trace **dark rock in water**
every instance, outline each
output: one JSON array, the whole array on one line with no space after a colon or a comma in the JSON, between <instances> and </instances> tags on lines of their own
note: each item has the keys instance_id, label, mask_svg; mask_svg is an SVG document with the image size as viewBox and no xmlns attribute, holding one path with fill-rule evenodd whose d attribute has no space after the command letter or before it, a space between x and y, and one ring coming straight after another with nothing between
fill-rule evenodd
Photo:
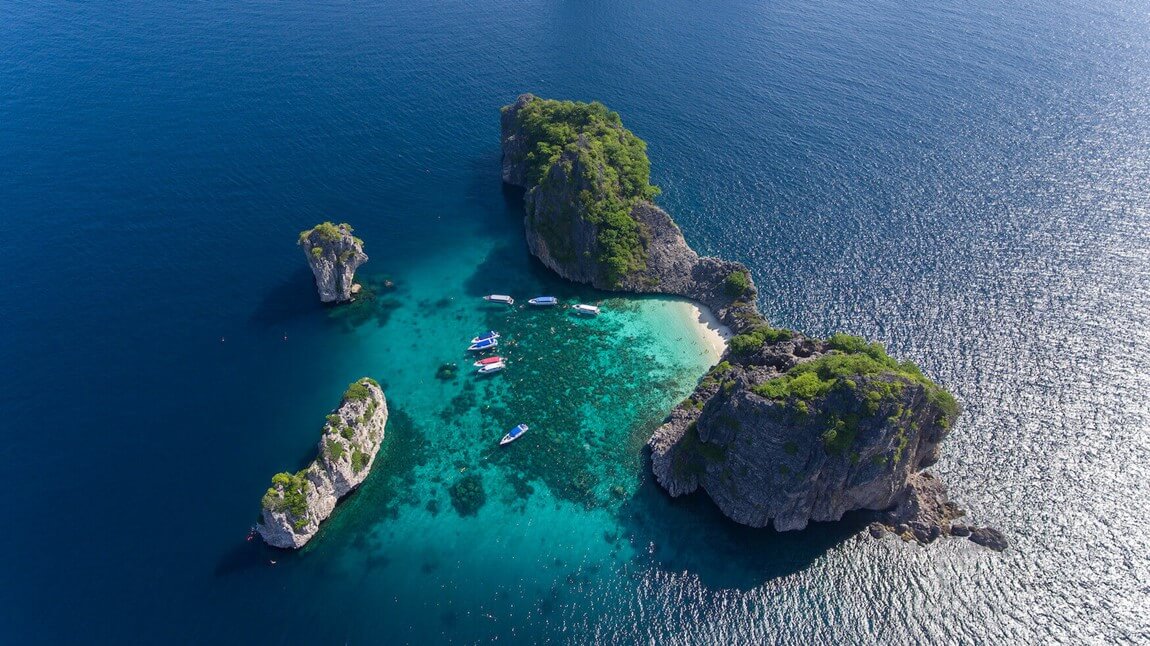
<instances>
[{"instance_id":1,"label":"dark rock in water","mask_svg":"<svg viewBox=\"0 0 1150 646\"><path fill-rule=\"evenodd\" d=\"M363 251L363 241L352 235L353 229L346 223L337 225L330 222L325 222L300 233L299 241L315 278L321 302L346 302L351 300L358 288L354 281L354 275L357 268L369 259Z\"/></svg>"},{"instance_id":2,"label":"dark rock in water","mask_svg":"<svg viewBox=\"0 0 1150 646\"><path fill-rule=\"evenodd\" d=\"M978 544L996 551L1003 551L1009 546L1009 542L1003 533L998 530L987 527L981 527L970 531L969 540Z\"/></svg>"},{"instance_id":3,"label":"dark rock in water","mask_svg":"<svg viewBox=\"0 0 1150 646\"><path fill-rule=\"evenodd\" d=\"M968 537L971 533L971 529L967 526L963 524L953 524L950 529L950 535L957 537Z\"/></svg>"},{"instance_id":4,"label":"dark rock in water","mask_svg":"<svg viewBox=\"0 0 1150 646\"><path fill-rule=\"evenodd\" d=\"M458 365L455 363L444 363L437 369L436 378L442 380L450 380L455 379L458 375Z\"/></svg>"},{"instance_id":5,"label":"dark rock in water","mask_svg":"<svg viewBox=\"0 0 1150 646\"><path fill-rule=\"evenodd\" d=\"M887 532L887 528L879 522L873 522L868 525L868 531L872 537L878 539L884 537Z\"/></svg>"},{"instance_id":6,"label":"dark rock in water","mask_svg":"<svg viewBox=\"0 0 1150 646\"><path fill-rule=\"evenodd\" d=\"M449 488L452 504L460 516L475 515L486 502L486 496L483 484L482 477L477 474L472 474L463 477Z\"/></svg>"}]
</instances>

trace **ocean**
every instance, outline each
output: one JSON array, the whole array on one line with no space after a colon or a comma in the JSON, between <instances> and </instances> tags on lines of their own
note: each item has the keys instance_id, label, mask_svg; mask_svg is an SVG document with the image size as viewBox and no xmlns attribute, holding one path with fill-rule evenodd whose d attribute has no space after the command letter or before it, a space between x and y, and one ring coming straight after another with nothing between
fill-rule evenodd
<instances>
[{"instance_id":1,"label":"ocean","mask_svg":"<svg viewBox=\"0 0 1150 646\"><path fill-rule=\"evenodd\" d=\"M1144 2L843 2L536 1L90 2L10 0L0 5L1 413L0 641L7 643L899 643L1138 642L1150 640L1150 533L1143 518L1150 488L1150 7ZM714 361L681 301L610 294L563 282L530 257L523 242L521 192L500 185L498 109L521 93L606 102L648 145L659 199L697 250L747 263L760 289L760 309L774 324L820 335L842 330L880 340L952 391L965 407L935 468L976 522L1004 530L1013 546L998 554L958 539L920 546L861 537L861 517L784 534L728 523L703 494L670 500L650 478L642 447L648 434ZM392 412L376 469L299 554L244 541L272 473L300 468L312 457L324 418L349 382L366 374L383 382ZM320 306L296 235L321 220L351 222L371 259L358 273L376 297L341 309ZM465 341L492 327L504 333L510 368L499 376L436 378L442 364L469 366ZM598 319L482 302L491 291L602 304ZM479 508L452 504L451 485L477 475L485 492ZM501 451L497 439L519 421L533 430Z\"/></svg>"}]
</instances>

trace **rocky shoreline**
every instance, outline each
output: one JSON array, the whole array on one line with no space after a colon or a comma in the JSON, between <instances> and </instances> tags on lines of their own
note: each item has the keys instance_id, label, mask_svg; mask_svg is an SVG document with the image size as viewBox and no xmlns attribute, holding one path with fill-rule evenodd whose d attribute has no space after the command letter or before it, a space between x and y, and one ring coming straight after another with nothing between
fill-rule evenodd
<instances>
[{"instance_id":1,"label":"rocky shoreline","mask_svg":"<svg viewBox=\"0 0 1150 646\"><path fill-rule=\"evenodd\" d=\"M953 522L965 513L947 498L945 485L924 469L938 461L940 445L960 411L954 399L910 364L895 361L878 345L843 334L824 340L770 327L755 308L757 292L745 265L696 254L669 215L649 200L659 191L648 184L649 165L643 143L623 127L617 115L601 105L551 101L524 94L501 111L503 182L525 188L525 231L529 250L559 276L607 290L683 296L707 307L736 334L722 360L670 414L649 440L655 477L673 497L703 489L728 518L755 527L773 526L780 531L800 529L812 521L835 521L851 510L870 510L883 513L870 534L880 536L890 531L925 544L945 535L966 536L995 550L1008 545L1001 532Z\"/></svg>"},{"instance_id":2,"label":"rocky shoreline","mask_svg":"<svg viewBox=\"0 0 1150 646\"><path fill-rule=\"evenodd\" d=\"M331 515L340 499L360 485L369 475L383 438L388 415L386 399L378 381L364 377L349 386L337 408L327 417L318 447L318 456L308 467L294 474L285 472L276 474L262 501L261 519L256 528L263 540L273 546L283 548L300 548L314 537L323 521Z\"/></svg>"}]
</instances>

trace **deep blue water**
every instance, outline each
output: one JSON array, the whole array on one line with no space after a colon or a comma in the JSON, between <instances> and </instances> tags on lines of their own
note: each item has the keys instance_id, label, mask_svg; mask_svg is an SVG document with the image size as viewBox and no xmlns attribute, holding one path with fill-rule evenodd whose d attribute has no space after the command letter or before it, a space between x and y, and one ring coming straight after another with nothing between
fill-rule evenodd
<instances>
[{"instance_id":1,"label":"deep blue water","mask_svg":"<svg viewBox=\"0 0 1150 646\"><path fill-rule=\"evenodd\" d=\"M516 640L570 642L1109 642L1150 640L1150 536L1142 515L1150 496L1150 63L1150 9L1145 2L817 2L307 2L8 2L0 4L0 363L0 486L0 642L354 643ZM639 445L666 405L688 389L703 360L679 348L666 303L612 299L598 327L471 307L469 297L503 287L602 298L549 277L522 249L518 196L498 183L498 108L521 92L607 102L648 144L661 199L698 249L748 262L762 291L762 310L775 323L821 334L840 329L878 338L953 390L966 407L937 469L978 522L1003 528L1015 545L1000 555L957 541L923 547L856 539L852 521L783 535L726 524L704 498L670 501L645 477ZM380 468L303 554L284 557L242 541L270 474L305 461L344 384L365 373L385 381L394 408ZM352 221L372 257L363 274L394 278L396 291L350 316L319 307L294 238L300 229L326 218ZM560 337L552 359L566 378L540 386L437 384L432 376L459 334L505 324L531 348ZM585 440L549 445L542 433L517 454L492 454L486 437L513 415L519 398L576 402L553 437ZM459 517L445 494L461 469L484 474L490 500L477 517ZM578 353L619 358L588 370Z\"/></svg>"}]
</instances>

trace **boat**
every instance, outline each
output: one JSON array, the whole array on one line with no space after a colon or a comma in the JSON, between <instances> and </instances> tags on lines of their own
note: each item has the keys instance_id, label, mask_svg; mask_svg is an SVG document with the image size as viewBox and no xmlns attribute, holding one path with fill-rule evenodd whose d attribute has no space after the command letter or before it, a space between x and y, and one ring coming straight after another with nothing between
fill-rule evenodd
<instances>
[{"instance_id":1,"label":"boat","mask_svg":"<svg viewBox=\"0 0 1150 646\"><path fill-rule=\"evenodd\" d=\"M490 374L501 371L506 368L506 363L502 361L486 364L482 366L477 370L477 374L482 375Z\"/></svg>"},{"instance_id":2,"label":"boat","mask_svg":"<svg viewBox=\"0 0 1150 646\"><path fill-rule=\"evenodd\" d=\"M508 432L500 441L500 445L508 444L519 438L525 433L527 432L529 427L525 424L519 424Z\"/></svg>"},{"instance_id":3,"label":"boat","mask_svg":"<svg viewBox=\"0 0 1150 646\"><path fill-rule=\"evenodd\" d=\"M498 332L494 331L489 331L485 333L473 338L470 343L478 343L482 341L493 339L497 339L501 336Z\"/></svg>"},{"instance_id":4,"label":"boat","mask_svg":"<svg viewBox=\"0 0 1150 646\"><path fill-rule=\"evenodd\" d=\"M528 304L535 306L553 306L558 304L558 298L551 296L540 296L529 300Z\"/></svg>"},{"instance_id":5,"label":"boat","mask_svg":"<svg viewBox=\"0 0 1150 646\"><path fill-rule=\"evenodd\" d=\"M506 304L509 305L514 305L514 300L511 296L507 295L495 294L487 295L483 297L486 301Z\"/></svg>"},{"instance_id":6,"label":"boat","mask_svg":"<svg viewBox=\"0 0 1150 646\"><path fill-rule=\"evenodd\" d=\"M491 357L487 357L474 362L474 367L481 367L486 365L495 363L504 362L506 358L497 356L493 356Z\"/></svg>"},{"instance_id":7,"label":"boat","mask_svg":"<svg viewBox=\"0 0 1150 646\"><path fill-rule=\"evenodd\" d=\"M493 338L472 343L468 348L468 351L483 351L493 349L498 346L498 339Z\"/></svg>"},{"instance_id":8,"label":"boat","mask_svg":"<svg viewBox=\"0 0 1150 646\"><path fill-rule=\"evenodd\" d=\"M578 314L593 316L596 316L600 314L600 308L596 306L583 304L577 304L573 306L573 310Z\"/></svg>"}]
</instances>

